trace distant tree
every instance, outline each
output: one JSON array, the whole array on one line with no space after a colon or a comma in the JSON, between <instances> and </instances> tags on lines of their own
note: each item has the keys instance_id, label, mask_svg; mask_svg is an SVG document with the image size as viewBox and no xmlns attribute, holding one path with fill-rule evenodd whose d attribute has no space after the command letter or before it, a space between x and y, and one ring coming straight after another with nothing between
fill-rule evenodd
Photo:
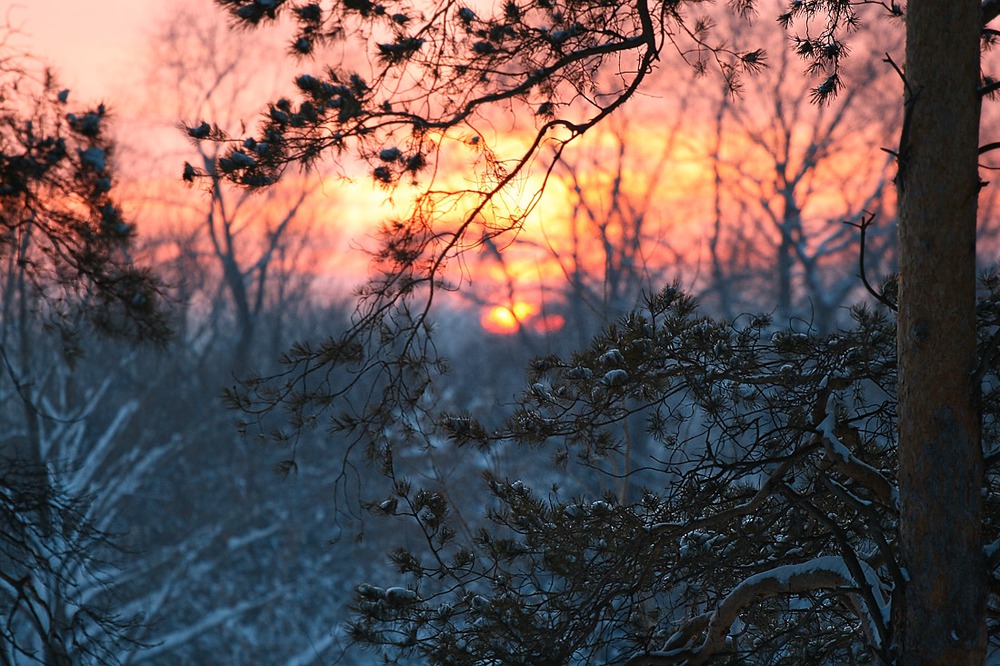
<instances>
[{"instance_id":1,"label":"distant tree","mask_svg":"<svg viewBox=\"0 0 1000 666\"><path fill-rule=\"evenodd\" d=\"M567 333L559 336L561 342L583 346L607 323L629 312L638 303L643 293L654 292L688 266L682 250L670 236L679 215L659 201L674 174L672 155L684 135L684 108L678 110L671 125L662 129L655 140L639 146L630 143L630 134L643 132L634 118L609 124L610 137L591 145L581 144L561 158L554 171L549 190L560 188L565 199L565 210L552 210L528 233L524 233L503 249L491 240L477 266L499 265L507 278L506 293L512 302L517 298L540 302L542 320L554 319ZM463 291L486 303L491 289L498 292L496 283L480 280ZM526 275L515 267L517 263L537 266L538 270ZM653 159L653 164L643 164L642 159Z\"/></svg>"},{"instance_id":2,"label":"distant tree","mask_svg":"<svg viewBox=\"0 0 1000 666\"><path fill-rule=\"evenodd\" d=\"M268 300L298 280L297 292L305 290L307 268L300 264L293 273L288 268L307 259L305 230L313 220L307 214L319 184L319 179L288 180L263 194L242 190L227 182L215 168L221 146L207 142L193 141L177 128L178 119L210 117L229 132L239 130L241 114L255 108L257 101L253 94L265 72L277 76L282 63L270 61L226 28L222 11L206 12L192 3L177 5L150 41L150 59L145 77L150 95L145 102L144 117L161 122L163 130L173 133L179 148L187 143L183 158L212 174L204 183L207 198L190 188L190 170L185 171L188 188L144 187L135 197L148 203L152 213L171 220L178 245L173 252L193 252L192 259L211 263L213 271L194 269L194 275L207 276L218 274L219 291L209 298L225 300L227 307L210 306L215 317L208 320L194 315L207 324L239 331L237 342L226 339L230 349L204 348L207 354L227 354L235 372L245 372L262 328L260 320ZM182 274L178 295L186 302L202 285L187 285ZM156 164L141 164L140 168L155 170ZM217 331L209 331L206 338L217 337ZM280 316L280 307L271 311Z\"/></svg>"},{"instance_id":3,"label":"distant tree","mask_svg":"<svg viewBox=\"0 0 1000 666\"><path fill-rule=\"evenodd\" d=\"M658 131L651 133L644 124L654 122L650 109L626 107L606 124L603 133L565 152L550 180L541 212L515 240L502 246L488 242L478 264L507 278L484 278L480 270L462 294L480 304L520 299L542 304L543 318L565 315L566 325L584 346L600 325L630 311L640 294L681 275L706 308L727 317L771 307L780 321L794 316L824 332L832 330L864 287L858 279L858 250L864 225L866 271L876 275L894 267L896 213L892 156L879 148L898 130L901 113L895 98L902 84L891 68L867 55L873 50L880 56L898 36L891 25L861 26L852 36L853 58L845 72L846 90L824 106L809 100L812 82L782 43L785 37L767 25L748 26L736 17L722 17L716 29L741 45L768 44L768 68L742 80L736 99L725 83L699 76L676 64L664 63L671 79L671 96L658 102ZM778 3L762 4L762 13L775 13Z\"/></svg>"},{"instance_id":4,"label":"distant tree","mask_svg":"<svg viewBox=\"0 0 1000 666\"><path fill-rule=\"evenodd\" d=\"M747 309L773 307L779 320L800 317L825 333L835 328L844 309L861 290L857 267L863 220L865 269L875 274L894 266L896 209L892 180L892 157L881 149L898 130L901 113L896 100L901 82L880 58L901 41L893 25L882 23L860 27L852 36L852 56L844 70L845 91L821 106L810 102L810 78L802 73L795 57L780 42L785 37L762 25L740 31L740 26L730 27L738 44L768 43L769 67L758 75L746 79L737 99L723 93L711 102L715 116L710 159L715 182L712 194L714 217L708 244L711 301L729 318Z\"/></svg>"},{"instance_id":5,"label":"distant tree","mask_svg":"<svg viewBox=\"0 0 1000 666\"><path fill-rule=\"evenodd\" d=\"M350 580L373 575L364 560L345 557L346 548L330 549L325 508L315 511L327 487L269 484L276 453L267 449L258 455L234 432L232 415L219 408L219 392L248 358L270 359L291 342L289 330L304 336L318 320L331 327L342 326L340 299L327 294L321 304L311 302L309 258L318 245L318 233L306 237L308 196L316 187L291 180L266 193L248 193L220 180L193 187L179 179L165 186L160 179L175 176L184 158L198 164L213 163L216 146L202 142L193 149L177 119L209 114L228 127L239 128L239 113L256 86L251 77L278 68L229 31L221 11L203 12L193 3L177 3L149 37L149 71L134 70L144 80L143 95L122 102L125 117L141 108L144 132L142 150L129 152L127 133L119 148L122 198L147 227L134 252L153 258L168 291L175 334L164 354L150 349L131 350L125 357L101 339L85 338L98 359L80 359L73 370L38 348L30 365L52 369L35 390L47 407L42 428L49 459L63 461L63 477L90 495L89 514L96 525L119 536L125 552L113 553L97 598L113 601L123 613L142 613L146 621L131 634L139 640L115 653L121 664L254 663L265 653L274 661L322 652L339 637L332 629L343 617L351 582L334 578L301 588L288 584L338 559ZM311 521L287 519L309 505ZM161 150L148 150L153 136Z\"/></svg>"},{"instance_id":6,"label":"distant tree","mask_svg":"<svg viewBox=\"0 0 1000 666\"><path fill-rule=\"evenodd\" d=\"M389 465L392 451L381 434L407 413L420 409L419 397L437 369L426 334L427 313L438 291L453 286L443 268L457 255L517 229L534 202L505 208L497 195L538 163L545 178L567 144L599 124L643 89L657 61L675 52L701 69L715 68L730 85L765 65L762 50L737 51L718 39L697 3L505 3L492 11L444 2L418 9L405 3L378 4L367 0L332 6L276 0L218 0L243 25L260 25L288 12L298 27L291 49L306 56L321 42L359 36L374 65L370 77L357 73L358 63L342 62L317 75L298 76L299 98L274 101L256 135L233 144L217 163L222 174L250 188L270 185L292 161L312 162L348 148L371 161L373 178L387 186L426 176L409 218L384 225L380 272L364 295L355 327L342 338L293 350L283 382L251 385L254 393L234 392L233 403L251 411L284 404L292 429L315 422L329 404L345 405L333 424L364 433L374 455ZM891 612L892 642L871 644L879 656L902 663L981 664L986 646L987 559L983 549L983 458L981 439L980 367L976 345L975 266L980 102L997 84L981 77L980 49L994 34L986 27L1000 12L995 0L913 0L906 7L905 104L897 160L900 223L898 464L902 593ZM817 103L829 103L842 87L841 65L848 52L844 39L861 19L859 6L837 0L790 3L778 21L799 31L792 44L819 81L813 96ZM824 596L841 587L870 588L865 568L822 558L807 570L783 569L778 588L788 594L816 594L812 612L822 617ZM482 139L490 139L491 108L516 108L533 110L536 122L514 159L495 155ZM440 188L438 170L465 145L473 147L478 167L472 188ZM635 663L670 663L675 642L667 638ZM363 378L375 387L359 411L343 399ZM200 123L189 128L194 138L229 140L219 129ZM416 599L416 591L396 588L385 599L391 605L405 605ZM424 495L420 509L432 523L437 520L437 499ZM707 623L702 645L718 645L722 625ZM865 596L866 627L876 624L878 600ZM739 0L728 4L731 11L750 16L757 3ZM896 4L874 3L895 18L905 12ZM730 592L759 592L750 577ZM716 597L718 618L726 621L727 597ZM451 567L457 577L469 564L464 553ZM353 379L332 376L335 365L353 371ZM626 376L609 371L603 375L609 385ZM447 629L438 634L441 646L449 646ZM524 427L546 427L527 417ZM810 531L789 530L805 540ZM517 624L514 613L500 619ZM402 567L420 569L403 558Z\"/></svg>"}]
</instances>

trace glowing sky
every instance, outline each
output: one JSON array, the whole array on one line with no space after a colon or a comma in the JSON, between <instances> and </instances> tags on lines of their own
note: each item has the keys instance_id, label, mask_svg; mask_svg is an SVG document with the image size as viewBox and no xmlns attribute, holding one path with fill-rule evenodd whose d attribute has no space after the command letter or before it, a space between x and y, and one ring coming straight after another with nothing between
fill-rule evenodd
<instances>
[{"instance_id":1,"label":"glowing sky","mask_svg":"<svg viewBox=\"0 0 1000 666\"><path fill-rule=\"evenodd\" d=\"M125 82L133 76L129 66L143 50L144 41L151 31L157 18L163 15L164 4L147 0L3 0L0 4L9 23L23 33L17 37L17 44L55 68L65 85L79 92L80 96L87 99L114 98L127 92Z\"/></svg>"},{"instance_id":2,"label":"glowing sky","mask_svg":"<svg viewBox=\"0 0 1000 666\"><path fill-rule=\"evenodd\" d=\"M116 119L133 134L119 137L124 145L142 143L153 148L145 161L123 158L123 167L149 180L154 168L162 168L157 177L165 179L179 176L188 146L177 129L177 121L195 122L204 118L179 118L163 105L151 113L149 72L154 53L150 47L174 11L183 6L220 16L210 0L0 0L0 12L18 32L13 44L55 68L62 86L72 89L74 103L85 104L98 100L109 102ZM684 88L686 79L663 79L684 89L661 94L652 89L633 106L632 124L620 126L633 162L644 165L655 164L668 130L664 118L693 118L672 147L650 210L649 228L656 239L699 270L698 241L711 215L711 178L703 154L712 141L708 126L697 122L706 109L671 106L675 101L704 99L706 89ZM482 295L483 326L497 332L515 330L521 322L544 327L557 327L535 304L515 301L515 295L547 281L561 282L564 278L553 263L539 264L537 249L519 255L517 247L506 250L504 264L486 262L475 271L477 284L492 285L513 277L512 286ZM383 195L361 168L351 183L331 180L323 189L316 218L321 226L330 222L330 211L345 244L362 224L371 224L374 210L381 219ZM548 199L535 216L550 225L543 236L535 235L536 246L571 247L565 220L574 202L567 189L550 182L549 190L562 195ZM252 110L239 112L253 119L259 104L275 90L287 87L290 77L276 71L261 78L261 92L250 95ZM578 164L581 174L595 173L614 164L615 142ZM592 179L584 178L584 190L593 190L595 209L603 213L608 202L599 200L608 187L594 187ZM746 162L749 148L738 152L743 143L727 139L733 161ZM626 181L630 188L642 189L643 171L625 171ZM823 203L821 196L810 195L810 216L823 217L813 209ZM851 208L852 202L838 201L820 206L837 210ZM359 254L351 275L364 273L365 258ZM336 251L325 253L342 268L346 258ZM833 188L832 193L840 198L855 186ZM263 35L256 33L251 38L258 53ZM697 86L713 86L711 79L701 79ZM740 171L733 178L737 184L746 178ZM868 148L881 156L876 143ZM530 320L540 314L541 325ZM762 199L770 199L773 193L765 192ZM654 141L644 137L651 130Z\"/></svg>"}]
</instances>

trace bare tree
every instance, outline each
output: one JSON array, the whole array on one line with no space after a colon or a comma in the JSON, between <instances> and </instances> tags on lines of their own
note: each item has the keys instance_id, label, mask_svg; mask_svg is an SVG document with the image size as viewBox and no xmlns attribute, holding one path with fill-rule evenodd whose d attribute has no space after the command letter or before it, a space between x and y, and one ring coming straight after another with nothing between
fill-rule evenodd
<instances>
[{"instance_id":1,"label":"bare tree","mask_svg":"<svg viewBox=\"0 0 1000 666\"><path fill-rule=\"evenodd\" d=\"M639 148L633 142L643 133L637 121L630 119L611 125L612 142L605 139L595 148L575 152L561 159L556 171L569 191L567 219L549 219L543 228L545 252L555 261L564 280L539 286L549 292L550 308L564 315L578 345L585 344L601 326L627 313L640 299L690 268L690 260L684 256L686 239L672 243L673 232L683 224L677 217L684 213L672 207L677 198L667 195L679 167L676 153L683 140L686 105L682 103L672 114L673 122L658 133L655 148L651 139Z\"/></svg>"},{"instance_id":2,"label":"bare tree","mask_svg":"<svg viewBox=\"0 0 1000 666\"><path fill-rule=\"evenodd\" d=\"M223 441L237 444L230 419L219 410L216 397L234 362L230 356L205 368L205 348L140 348L110 343L93 332L165 343L167 313L160 300L166 288L133 258L152 248L136 246L135 225L127 221L112 194L120 192L106 107L79 111L70 91L59 89L51 75L27 60L8 58L5 49L0 84L0 211L4 224L0 247L0 356L2 360L0 438L0 663L97 664L181 661L186 654L204 659L206 640L228 624L257 621L262 643L273 647L281 641L264 629L273 615L258 618L290 585L260 576L260 567L276 567L266 556L306 541L274 520L293 511L294 501L263 501L262 493L219 481L244 477L214 460L211 452ZM286 346L288 318L308 319L294 308L304 305L303 282L292 275L303 241L286 233L290 220L255 229L247 209L282 197L243 197L237 215L227 208L219 254L200 239L197 245L178 243L182 260L196 259L174 272L162 262L168 284L189 287L197 300L221 311L188 312L192 331L215 318L214 332L200 339L214 349L232 349L263 329L275 336L273 350ZM252 317L275 322L234 335L217 321L228 316L217 294L227 284L206 258L231 257L247 287L243 302ZM315 613L301 642L327 643L336 603L321 612L315 596L344 596L320 585L298 595ZM335 555L321 548L325 534L317 529L301 565L322 568ZM257 645L234 651L234 663L246 663ZM160 499L187 492L186 504L166 505ZM257 238L240 245L240 228L248 225ZM292 200L286 218L295 217L302 198ZM262 252L243 256L259 242ZM165 260L162 244L154 259ZM247 457L230 455L245 466Z\"/></svg>"},{"instance_id":3,"label":"bare tree","mask_svg":"<svg viewBox=\"0 0 1000 666\"><path fill-rule=\"evenodd\" d=\"M781 36L733 28L735 40L770 44L767 70L747 79L737 100L722 92L715 102L715 139L710 157L715 175L715 219L709 244L713 286L726 317L736 316L741 308L763 308L762 292L782 321L797 315L825 332L837 324L838 313L860 289L856 264L865 220L865 270L879 276L893 268L895 204L892 183L892 157L881 149L898 128L900 114L893 100L899 82L889 64L879 60L898 37L888 25L877 24L860 30L852 38L854 52L865 50L864 55L850 61L844 73L845 91L820 106L810 101L810 83L789 51L776 41Z\"/></svg>"},{"instance_id":4,"label":"bare tree","mask_svg":"<svg viewBox=\"0 0 1000 666\"><path fill-rule=\"evenodd\" d=\"M209 261L219 272L219 292L210 298L224 298L229 310L213 302L211 326L234 324L240 336L229 352L234 372L245 372L258 332L258 323L268 299L273 297L307 275L308 237L328 232L314 227L307 209L314 205L320 178L291 180L272 190L256 194L233 187L213 168L222 154L217 144L195 141L181 158L209 171L203 192L188 190L142 195L152 214L173 217L181 230L174 253L193 252L192 258ZM164 126L174 128L178 119L210 118L229 131L237 131L249 113L264 71L277 76L279 67L226 28L223 19L190 4L171 9L170 17L152 38L147 86L152 92L144 115L160 119ZM306 284L295 285L298 294L286 293L287 298L303 297ZM187 165L183 180L190 181L194 166Z\"/></svg>"}]
</instances>

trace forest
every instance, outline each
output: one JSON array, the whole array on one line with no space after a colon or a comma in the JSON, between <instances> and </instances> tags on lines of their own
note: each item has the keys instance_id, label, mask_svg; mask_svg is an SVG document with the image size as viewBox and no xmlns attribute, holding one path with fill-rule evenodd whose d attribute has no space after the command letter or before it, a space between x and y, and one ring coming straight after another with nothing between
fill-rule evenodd
<instances>
[{"instance_id":1,"label":"forest","mask_svg":"<svg viewBox=\"0 0 1000 666\"><path fill-rule=\"evenodd\" d=\"M512 0L464 3L453 0L185 0L155 14L125 94L87 100L33 49L10 12L0 41L0 664L535 664L1000 664L1000 191L995 185L997 0L911 0L907 3L833 0Z\"/></svg>"}]
</instances>

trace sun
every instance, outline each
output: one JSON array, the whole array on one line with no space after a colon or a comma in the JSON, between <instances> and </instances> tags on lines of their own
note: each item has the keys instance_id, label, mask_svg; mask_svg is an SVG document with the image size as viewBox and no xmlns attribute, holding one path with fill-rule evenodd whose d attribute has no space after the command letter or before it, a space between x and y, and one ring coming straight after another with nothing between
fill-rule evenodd
<instances>
[{"instance_id":1,"label":"sun","mask_svg":"<svg viewBox=\"0 0 1000 666\"><path fill-rule=\"evenodd\" d=\"M539 311L537 306L523 301L518 301L509 306L500 305L488 308L481 318L481 324L485 330L493 334L504 335L516 333L527 320L535 316Z\"/></svg>"}]
</instances>

